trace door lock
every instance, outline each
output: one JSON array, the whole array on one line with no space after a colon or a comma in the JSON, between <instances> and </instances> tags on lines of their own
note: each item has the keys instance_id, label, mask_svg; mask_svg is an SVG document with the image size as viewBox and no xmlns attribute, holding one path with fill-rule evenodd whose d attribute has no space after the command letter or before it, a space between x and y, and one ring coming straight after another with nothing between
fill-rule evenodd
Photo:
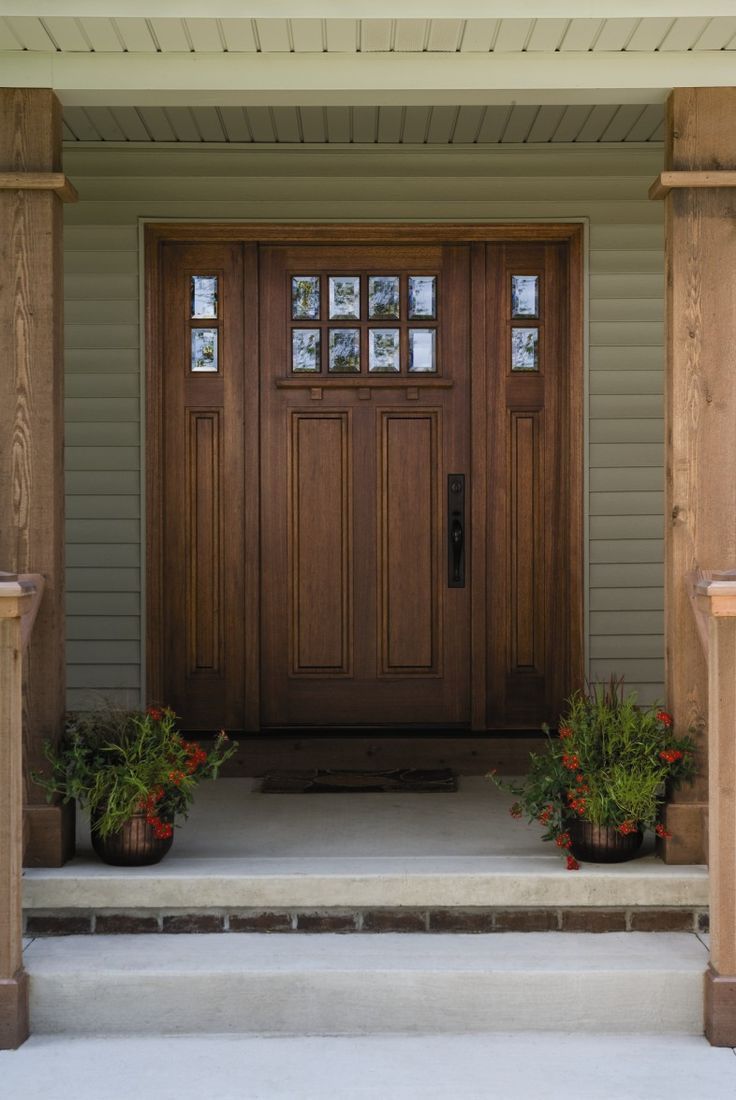
<instances>
[{"instance_id":1,"label":"door lock","mask_svg":"<svg viewBox=\"0 0 736 1100\"><path fill-rule=\"evenodd\" d=\"M465 588L465 474L448 474L447 505L448 579L448 588Z\"/></svg>"}]
</instances>

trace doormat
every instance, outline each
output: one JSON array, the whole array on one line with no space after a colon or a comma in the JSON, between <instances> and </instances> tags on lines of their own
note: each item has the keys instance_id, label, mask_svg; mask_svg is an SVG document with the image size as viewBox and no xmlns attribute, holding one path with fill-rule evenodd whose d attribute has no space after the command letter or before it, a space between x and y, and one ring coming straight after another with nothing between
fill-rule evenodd
<instances>
[{"instance_id":1,"label":"doormat","mask_svg":"<svg viewBox=\"0 0 736 1100\"><path fill-rule=\"evenodd\" d=\"M458 788L456 773L451 769L400 769L385 771L373 771L317 769L306 771L294 771L271 773L264 776L260 786L261 793L388 793L394 792L407 793L454 793Z\"/></svg>"}]
</instances>

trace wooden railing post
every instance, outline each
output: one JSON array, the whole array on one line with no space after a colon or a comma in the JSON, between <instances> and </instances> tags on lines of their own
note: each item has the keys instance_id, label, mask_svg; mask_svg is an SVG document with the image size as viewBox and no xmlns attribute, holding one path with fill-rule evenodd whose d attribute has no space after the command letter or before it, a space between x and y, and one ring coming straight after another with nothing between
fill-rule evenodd
<instances>
[{"instance_id":1,"label":"wooden railing post","mask_svg":"<svg viewBox=\"0 0 736 1100\"><path fill-rule=\"evenodd\" d=\"M710 954L710 963L705 986L705 1032L710 1042L717 1046L736 1047L736 580L713 580L702 580L696 587L696 599L699 611L707 617L709 768L708 773L709 802Z\"/></svg>"},{"instance_id":2,"label":"wooden railing post","mask_svg":"<svg viewBox=\"0 0 736 1100\"><path fill-rule=\"evenodd\" d=\"M22 895L23 803L22 679L24 641L22 619L30 620L37 590L33 582L20 580L0 580L0 1049L14 1049L24 1042L29 1032L28 985L22 958Z\"/></svg>"}]
</instances>

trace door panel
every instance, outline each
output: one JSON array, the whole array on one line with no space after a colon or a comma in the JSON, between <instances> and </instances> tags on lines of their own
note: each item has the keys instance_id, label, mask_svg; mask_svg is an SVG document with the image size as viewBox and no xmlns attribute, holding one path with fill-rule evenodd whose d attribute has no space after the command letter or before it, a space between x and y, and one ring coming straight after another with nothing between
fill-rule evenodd
<instances>
[{"instance_id":1,"label":"door panel","mask_svg":"<svg viewBox=\"0 0 736 1100\"><path fill-rule=\"evenodd\" d=\"M468 469L468 252L464 247L278 246L261 250L263 463L262 512L262 717L265 725L449 725L469 722L469 587L447 590L445 485L448 472ZM302 360L292 360L292 333L306 328L321 335L308 375L301 374ZM340 372L330 369L335 333L349 330L353 360ZM292 279L299 277L309 294L319 285L321 301L319 309L306 298L292 304ZM339 301L330 292L330 278L343 280L353 298ZM380 371L367 369L377 362L376 333L390 345ZM415 281L424 276L436 279L434 309L427 286ZM434 371L408 370L412 346L415 365L434 366ZM392 313L390 319L369 317L371 310ZM368 299L380 278L383 295ZM410 311L435 313L432 317L409 317ZM330 321L330 308L346 315Z\"/></svg>"}]
</instances>

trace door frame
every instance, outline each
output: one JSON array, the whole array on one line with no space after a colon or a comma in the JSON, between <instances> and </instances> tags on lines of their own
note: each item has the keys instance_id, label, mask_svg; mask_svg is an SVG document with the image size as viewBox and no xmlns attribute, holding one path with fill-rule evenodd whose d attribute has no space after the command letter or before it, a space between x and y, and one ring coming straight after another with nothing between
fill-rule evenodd
<instances>
[{"instance_id":1,"label":"door frame","mask_svg":"<svg viewBox=\"0 0 736 1100\"><path fill-rule=\"evenodd\" d=\"M472 562L485 562L488 536L487 495L488 427L486 352L485 244L509 242L565 243L568 251L569 414L570 434L569 470L571 510L567 519L570 541L570 688L582 686L585 676L584 608L585 604L584 503L584 222L471 223L273 223L149 222L144 225L145 392L146 591L145 621L147 694L150 701L160 699L163 676L163 587L167 579L163 552L161 450L163 431L163 332L161 254L165 242L243 242L245 281L254 289L245 314L245 388L255 399L245 403L245 592L244 596L246 709L245 729L256 733L260 728L260 552L259 539L260 475L259 462L260 438L258 316L258 246L262 243L464 243L470 247L470 384L471 388L470 443L471 526L470 555ZM470 617L470 657L471 730L486 731L487 645L489 587L486 569L474 568Z\"/></svg>"}]
</instances>

